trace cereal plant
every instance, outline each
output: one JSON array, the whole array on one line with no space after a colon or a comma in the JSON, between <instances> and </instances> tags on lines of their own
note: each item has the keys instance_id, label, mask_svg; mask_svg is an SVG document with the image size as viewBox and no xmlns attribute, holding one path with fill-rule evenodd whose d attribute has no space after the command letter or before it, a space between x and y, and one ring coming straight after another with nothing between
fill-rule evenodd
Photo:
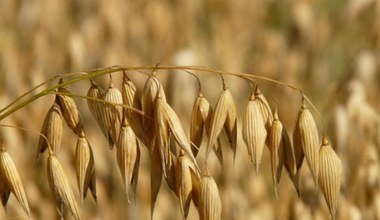
<instances>
[{"instance_id":1,"label":"cereal plant","mask_svg":"<svg viewBox=\"0 0 380 220\"><path fill-rule=\"evenodd\" d=\"M39 132L16 125L1 123L2 129L18 129L27 131L28 135L38 135L40 140L28 147L33 148L35 153L34 161L31 167L45 166L46 174L40 180L42 185L49 185L49 192L60 219L70 214L75 219L86 219L80 215L88 203L98 203L97 209L102 210L102 199L98 194L97 160L102 157L96 148L106 148L113 156L118 168L118 179L109 190L121 190L126 199L122 205L129 208L140 207L143 199L139 194L138 188L149 185L150 196L150 209L140 211L149 213L151 219L155 219L154 214L162 184L166 184L172 192L172 196L177 198L179 212L182 219L188 219L190 207L194 207L200 219L204 220L225 219L221 212L225 208L219 188L228 186L228 181L215 176L229 176L228 172L235 172L234 165L244 159L241 155L247 155L251 167L237 168L254 173L256 179L263 172L262 163L270 166L274 199L279 199L289 193L280 191L280 186L284 178L290 180L295 190L289 192L300 198L310 190L303 185L308 172L312 177L314 196L323 195L331 217L334 220L338 209L342 176L342 163L330 143L322 117L311 101L301 89L273 79L253 74L230 72L196 66L172 66L158 65L150 67L126 67L116 66L75 73L60 74L36 86L11 102L0 111L0 122L19 110L33 105L36 100L48 96L55 97L51 103L46 102L46 115ZM4 209L16 201L9 200L13 195L28 216L32 217L36 215L30 207L28 191L12 158L19 156L9 154L6 150L17 146L8 146L6 137L2 134L0 166L0 195ZM192 109L189 123L184 123L185 119L179 116L169 103L165 87L159 80L159 76L175 69L180 74L192 76L198 87L193 106L186 106ZM291 132L284 127L277 110L287 106L277 106L275 97L267 98L260 88L263 83L270 83L294 91L294 96L299 96L299 110ZM229 91L229 82L225 77L236 77L249 86L251 92L239 95L247 98L244 114L239 114L238 108L245 108L236 104L234 95ZM96 142L87 137L86 124L91 122L99 128L99 136L105 139L108 146L101 146ZM207 86L221 92L214 106L210 104L202 89ZM64 139L70 129L77 140L76 146L68 146ZM140 179L140 167L148 166L150 179L147 185L147 178ZM74 152L70 163L63 165L60 161L65 152ZM207 74L214 76L212 85L206 85L198 76ZM145 80L144 86L139 91L131 77ZM71 91L80 85L88 87L86 95ZM107 78L106 87L102 87L98 82L100 77ZM87 102L87 109L77 106L80 100ZM134 218L141 219L144 215L135 212ZM263 156L265 151L269 151L269 159ZM87 114L92 114L92 119L82 117ZM33 157L33 155L23 155L23 157ZM265 164L263 160L271 160Z\"/></svg>"}]
</instances>

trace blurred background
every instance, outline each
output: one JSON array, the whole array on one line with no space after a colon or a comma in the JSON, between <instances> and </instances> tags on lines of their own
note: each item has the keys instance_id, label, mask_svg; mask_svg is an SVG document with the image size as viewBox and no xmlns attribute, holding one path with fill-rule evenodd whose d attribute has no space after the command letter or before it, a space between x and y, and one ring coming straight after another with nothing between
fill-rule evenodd
<instances>
[{"instance_id":1,"label":"blurred background","mask_svg":"<svg viewBox=\"0 0 380 220\"><path fill-rule=\"evenodd\" d=\"M247 72L275 79L302 89L318 109L322 117L313 111L321 136L326 133L343 163L342 189L337 219L380 219L380 121L379 117L380 99L380 75L380 0L282 0L241 0L237 1L217 0L159 0L155 1L137 0L133 1L103 0L61 1L39 0L0 0L0 109L38 84L58 74L83 71L94 68L116 65L126 66L153 66L158 63L177 65L198 65L234 72ZM302 194L300 200L284 171L280 185L279 200L275 199L271 175L268 149L265 150L259 175L255 175L248 158L245 143L239 137L236 164L232 164L232 155L228 147L224 148L225 163L222 168L214 157L212 173L218 183L223 203L223 219L327 219L329 215L325 201L319 190L316 195L310 172L304 162L300 185ZM89 196L80 207L82 219L150 219L150 182L149 157L147 149L142 149L137 204L127 204L114 151L110 151L84 100L78 99L77 104L84 119L86 134L94 150L98 190L98 206ZM46 155L38 162L34 162L38 139L37 134L16 129L0 128L8 151L18 167L32 210L32 219L59 219L46 181ZM191 109L198 90L196 81L186 73L162 71L157 75L165 87L169 101L181 119L182 124L188 133ZM277 107L280 119L288 131L292 133L301 99L298 93L288 88L263 81L257 81L273 109ZM48 110L55 98L47 95L0 122L39 131ZM164 181L156 205L154 219L180 219L181 215L177 198ZM77 138L66 125L59 158L69 175L75 195L79 198L73 160ZM238 108L238 129L250 92L249 84L235 77L226 77L226 83L233 95ZM214 74L198 73L202 81L202 90L213 107L222 88L220 77ZM12 195L6 209L0 209L0 219L28 219ZM140 92L147 76L131 71L130 76ZM69 88L74 92L85 95L90 86L89 82L81 82ZM192 204L188 219L198 219L197 211ZM114 84L120 88L120 73L114 73ZM105 87L109 77L101 77L97 81ZM202 154L197 158L202 161Z\"/></svg>"}]
</instances>

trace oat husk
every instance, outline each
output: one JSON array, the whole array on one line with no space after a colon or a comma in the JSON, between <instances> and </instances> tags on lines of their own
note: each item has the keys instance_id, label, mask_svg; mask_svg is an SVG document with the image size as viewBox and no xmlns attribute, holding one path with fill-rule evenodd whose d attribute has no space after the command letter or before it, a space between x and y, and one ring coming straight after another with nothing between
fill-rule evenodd
<instances>
[{"instance_id":1,"label":"oat husk","mask_svg":"<svg viewBox=\"0 0 380 220\"><path fill-rule=\"evenodd\" d=\"M58 102L61 108L62 112L62 114L69 128L71 128L75 134L80 134L83 128L83 124L81 116L76 104L74 100L71 96L67 95L61 95L64 94L71 94L70 90L68 88L64 87L59 87L58 89L58 93L63 93L57 95L59 101ZM64 80L60 79L59 83L62 83L63 81Z\"/></svg>"},{"instance_id":2,"label":"oat husk","mask_svg":"<svg viewBox=\"0 0 380 220\"><path fill-rule=\"evenodd\" d=\"M149 140L145 143L150 150L153 145L153 141L155 134L155 132L153 128L155 122L152 120L155 116L156 101L159 93L159 95L162 100L166 102L166 97L162 86L158 80L153 76L150 76L145 83L144 87L141 102L142 106L142 110L145 114L147 116L142 118L143 128L144 132L145 140Z\"/></svg>"},{"instance_id":3,"label":"oat husk","mask_svg":"<svg viewBox=\"0 0 380 220\"><path fill-rule=\"evenodd\" d=\"M213 113L212 109L209 103L203 95L204 94L200 93L199 94L194 103L192 111L190 127L190 139L192 143L191 145L193 154L196 157L200 149L202 143L203 137L204 132L209 139L210 135L211 120ZM213 149L220 163L223 164L223 158L220 139L218 136L217 144L213 146L212 150Z\"/></svg>"},{"instance_id":4,"label":"oat husk","mask_svg":"<svg viewBox=\"0 0 380 220\"><path fill-rule=\"evenodd\" d=\"M322 191L329 209L332 219L335 219L335 214L338 206L338 202L340 193L340 189L342 174L342 164L340 159L335 152L331 146L326 138L324 138L323 143L320 149L319 154L320 165L319 178L319 186Z\"/></svg>"},{"instance_id":5,"label":"oat husk","mask_svg":"<svg viewBox=\"0 0 380 220\"><path fill-rule=\"evenodd\" d=\"M83 200L86 198L88 189L90 190L95 201L97 201L96 189L95 172L94 159L92 149L88 141L83 133L81 133L78 139L76 149L76 168L77 180L81 199L81 203L83 203Z\"/></svg>"},{"instance_id":6,"label":"oat husk","mask_svg":"<svg viewBox=\"0 0 380 220\"><path fill-rule=\"evenodd\" d=\"M2 146L0 154L0 183L0 193L3 206L6 206L7 202L9 198L9 191L13 194L28 216L30 216L30 210L25 191L20 177L16 167L12 159L3 146Z\"/></svg>"},{"instance_id":7,"label":"oat husk","mask_svg":"<svg viewBox=\"0 0 380 220\"><path fill-rule=\"evenodd\" d=\"M210 132L209 139L206 152L206 162L213 146L217 145L217 140L223 128L225 128L226 133L228 138L235 158L236 154L237 131L236 110L235 104L232 96L229 90L224 86L223 90L219 98L214 111L212 115L210 126Z\"/></svg>"},{"instance_id":8,"label":"oat husk","mask_svg":"<svg viewBox=\"0 0 380 220\"><path fill-rule=\"evenodd\" d=\"M258 173L260 164L261 164L261 160L267 136L267 132L265 128L265 124L264 119L261 108L260 101L256 99L254 94L251 94L243 118L242 127L242 131L243 139L247 146L248 152L250 156L251 161L254 165L256 174Z\"/></svg>"},{"instance_id":9,"label":"oat husk","mask_svg":"<svg viewBox=\"0 0 380 220\"><path fill-rule=\"evenodd\" d=\"M219 220L221 219L222 209L222 205L217 185L215 181L211 176L207 175L203 177L202 176L201 184L201 188L199 205L199 209L198 209L200 217L200 220Z\"/></svg>"},{"instance_id":10,"label":"oat husk","mask_svg":"<svg viewBox=\"0 0 380 220\"><path fill-rule=\"evenodd\" d=\"M293 132L293 144L294 154L296 169L297 170L294 176L293 175L291 176L293 184L297 191L298 195L299 196L300 196L299 183L299 178L302 165L304 158L304 154L303 145L302 141L300 128L299 124L300 124L299 120L300 118L299 116L301 112L299 112L296 121L295 128Z\"/></svg>"},{"instance_id":11,"label":"oat husk","mask_svg":"<svg viewBox=\"0 0 380 220\"><path fill-rule=\"evenodd\" d=\"M140 152L137 141L136 137L131 127L124 118L122 127L121 127L119 139L116 152L118 166L121 173L124 185L126 195L129 203L130 203L131 199L135 200L135 190L133 187L133 181L137 179L138 172L135 172L138 161L139 163Z\"/></svg>"},{"instance_id":12,"label":"oat husk","mask_svg":"<svg viewBox=\"0 0 380 220\"><path fill-rule=\"evenodd\" d=\"M51 192L56 204L56 207L61 217L63 218L63 206L66 205L69 209L75 219L79 220L80 218L78 207L68 178L63 168L60 163L57 159L53 154L53 152L49 152L49 155L47 165L48 182L50 187Z\"/></svg>"},{"instance_id":13,"label":"oat husk","mask_svg":"<svg viewBox=\"0 0 380 220\"><path fill-rule=\"evenodd\" d=\"M280 181L284 160L284 149L283 130L283 126L278 117L277 110L274 115L274 118L272 124L271 122L271 126L268 139L269 144L268 146L270 150L271 165L272 175L272 179L274 184L276 200L278 197L278 185Z\"/></svg>"},{"instance_id":14,"label":"oat husk","mask_svg":"<svg viewBox=\"0 0 380 220\"><path fill-rule=\"evenodd\" d=\"M36 158L38 159L39 157L48 147L50 145L55 153L57 153L60 147L61 143L62 136L63 130L63 121L62 114L60 106L56 103L54 103L52 107L49 110L44 120L42 128L40 133L44 135L46 137L40 136L38 144L38 150ZM48 140L49 144L47 142Z\"/></svg>"},{"instance_id":15,"label":"oat husk","mask_svg":"<svg viewBox=\"0 0 380 220\"><path fill-rule=\"evenodd\" d=\"M190 166L191 161L189 160L187 156L186 157L182 151L181 153L177 160L176 167L176 172L175 176L176 184L176 193L179 200L182 215L183 219L186 219L188 214L191 200L192 196L192 178L190 168L191 164Z\"/></svg>"},{"instance_id":16,"label":"oat husk","mask_svg":"<svg viewBox=\"0 0 380 220\"><path fill-rule=\"evenodd\" d=\"M265 97L262 93L258 86L257 86L255 90L255 98L260 101L259 102L260 107L262 114L261 114L263 118L265 123L265 127L267 131L268 134L270 129L271 128L273 119L274 117L270 107Z\"/></svg>"},{"instance_id":17,"label":"oat husk","mask_svg":"<svg viewBox=\"0 0 380 220\"><path fill-rule=\"evenodd\" d=\"M123 78L122 90L123 104L129 107L141 110L141 102L139 97L136 91L136 87L131 80L127 77L126 73L124 73ZM142 123L142 116L134 111L128 108L124 108L125 114L128 122L136 136L141 140L145 142L144 137L144 133Z\"/></svg>"},{"instance_id":18,"label":"oat husk","mask_svg":"<svg viewBox=\"0 0 380 220\"><path fill-rule=\"evenodd\" d=\"M310 169L314 179L316 186L318 185L318 181L319 159L319 151L320 145L318 131L316 124L313 117L311 113L307 108L305 104L303 104L299 112L298 116L298 120L299 136L302 148L308 165Z\"/></svg>"},{"instance_id":19,"label":"oat husk","mask_svg":"<svg viewBox=\"0 0 380 220\"><path fill-rule=\"evenodd\" d=\"M190 129L190 139L191 141L195 146L192 145L192 151L195 157L196 157L199 151L202 142L204 130L207 124L209 126L211 118L212 112L211 113L211 108L207 100L204 98L203 94L200 93L196 99L194 103L191 116Z\"/></svg>"},{"instance_id":20,"label":"oat husk","mask_svg":"<svg viewBox=\"0 0 380 220\"><path fill-rule=\"evenodd\" d=\"M107 135L109 143L110 148L112 149L113 147L117 142L119 135L121 124L122 111L122 107L118 105L109 104L106 104L102 105L102 113L105 120L104 122L107 129ZM109 82L108 88L104 95L103 100L108 102L110 103L119 104L123 104L123 100L121 92L115 87L114 86L111 78Z\"/></svg>"},{"instance_id":21,"label":"oat husk","mask_svg":"<svg viewBox=\"0 0 380 220\"><path fill-rule=\"evenodd\" d=\"M192 153L190 142L187 138L183 129L180 121L177 115L167 102L160 98L157 99L156 110L157 111L156 118L156 123L162 124L166 124L170 132L180 147L196 166L196 161L194 156ZM166 150L170 147L168 145L165 149L167 152L164 153L166 159L168 156L168 150ZM160 134L162 129L158 131ZM167 162L167 159L164 160Z\"/></svg>"},{"instance_id":22,"label":"oat husk","mask_svg":"<svg viewBox=\"0 0 380 220\"><path fill-rule=\"evenodd\" d=\"M105 118L103 114L104 103L95 100L87 99L87 104L90 111L92 115L95 119L101 129L103 133L107 139L108 141L108 130L106 126ZM105 92L103 89L92 80L91 81L91 86L87 92L87 96L94 99L102 100L104 96Z\"/></svg>"}]
</instances>

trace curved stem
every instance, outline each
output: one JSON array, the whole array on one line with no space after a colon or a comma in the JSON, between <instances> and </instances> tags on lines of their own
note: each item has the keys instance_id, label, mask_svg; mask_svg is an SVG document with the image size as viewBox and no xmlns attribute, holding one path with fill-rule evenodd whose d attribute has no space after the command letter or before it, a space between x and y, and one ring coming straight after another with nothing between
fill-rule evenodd
<instances>
[{"instance_id":1,"label":"curved stem","mask_svg":"<svg viewBox=\"0 0 380 220\"><path fill-rule=\"evenodd\" d=\"M220 76L222 80L223 90L226 90L227 88L226 83L225 85L225 80L222 74L223 73L219 73L219 77Z\"/></svg>"},{"instance_id":2,"label":"curved stem","mask_svg":"<svg viewBox=\"0 0 380 220\"><path fill-rule=\"evenodd\" d=\"M6 107L0 111L0 121L16 111L21 108L36 100L37 99L50 93L57 88L63 86L68 86L86 79L94 78L105 74L109 74L115 72L133 70L150 70L154 71L150 74L156 75L157 70L188 70L205 72L214 73L221 75L231 75L241 77L243 76L262 80L278 84L292 89L300 92L304 97L302 90L286 83L266 77L252 74L244 73L234 73L225 71L217 70L205 67L195 66L178 66L162 65L158 64L154 66L121 67L123 66L112 66L107 68L95 69L86 72L70 73L62 74L55 77L37 86L23 95L18 98ZM43 85L59 77L68 77L71 76L77 76L72 79L66 81L49 87L18 104L17 103L22 99L29 95L34 91ZM223 86L225 86L224 79L223 80Z\"/></svg>"},{"instance_id":3,"label":"curved stem","mask_svg":"<svg viewBox=\"0 0 380 220\"><path fill-rule=\"evenodd\" d=\"M201 86L201 82L199 78L196 74L192 72L187 70L182 70L189 74L196 78L196 79L198 83L198 93L201 93L201 89L202 91Z\"/></svg>"},{"instance_id":4,"label":"curved stem","mask_svg":"<svg viewBox=\"0 0 380 220\"><path fill-rule=\"evenodd\" d=\"M38 99L39 98L44 96L48 94L52 91L60 87L67 86L78 82L87 79L106 74L113 72L121 71L125 68L120 67L116 67L116 68L98 70L92 71L94 72L89 72L85 75L81 75L65 82L61 83L51 86L22 102L16 105L4 113L0 115L0 121L21 108ZM59 75L58 77L66 76L68 74L62 74L64 75ZM30 91L26 93L30 94ZM19 100L21 100L20 97ZM25 96L28 94L24 95Z\"/></svg>"}]
</instances>

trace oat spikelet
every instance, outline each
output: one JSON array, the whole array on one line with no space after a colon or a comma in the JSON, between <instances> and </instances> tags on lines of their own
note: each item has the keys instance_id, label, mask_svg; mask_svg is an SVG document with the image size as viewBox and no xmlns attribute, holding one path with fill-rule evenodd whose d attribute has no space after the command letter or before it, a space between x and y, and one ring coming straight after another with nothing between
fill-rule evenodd
<instances>
[{"instance_id":1,"label":"oat spikelet","mask_svg":"<svg viewBox=\"0 0 380 220\"><path fill-rule=\"evenodd\" d=\"M178 144L181 148L196 166L196 161L191 149L190 142L187 138L183 129L180 121L177 115L167 102L159 98L157 101L157 108L155 109L161 109L162 111L162 115L169 128L169 130Z\"/></svg>"},{"instance_id":2,"label":"oat spikelet","mask_svg":"<svg viewBox=\"0 0 380 220\"><path fill-rule=\"evenodd\" d=\"M188 214L188 213L191 200L192 186L192 177L190 169L190 165L191 161L189 160L187 156L185 156L183 151L181 151L180 155L178 158L176 165L176 172L175 176L176 182L176 193L179 200L182 216L185 220Z\"/></svg>"},{"instance_id":3,"label":"oat spikelet","mask_svg":"<svg viewBox=\"0 0 380 220\"><path fill-rule=\"evenodd\" d=\"M103 116L105 119L105 125L107 129L108 139L110 148L112 149L114 144L116 144L118 139L121 125L122 108L123 107L110 104L104 104L102 110ZM107 91L104 95L103 99L108 102L116 104L123 104L123 100L121 92L115 87L114 86L112 82L112 79L110 79Z\"/></svg>"},{"instance_id":4,"label":"oat spikelet","mask_svg":"<svg viewBox=\"0 0 380 220\"><path fill-rule=\"evenodd\" d=\"M283 148L284 143L283 136L283 128L282 124L278 118L277 111L276 111L274 115L274 119L271 126L268 139L269 141L270 156L271 160L272 178L274 185L276 198L278 198L278 190L277 192L279 182L281 177L281 174L283 166L283 153L284 155Z\"/></svg>"},{"instance_id":5,"label":"oat spikelet","mask_svg":"<svg viewBox=\"0 0 380 220\"><path fill-rule=\"evenodd\" d=\"M158 97L156 102L155 119L155 147L158 147L161 156L162 162L163 171L165 176L167 175L166 169L166 165L164 165L169 163L169 154L170 150L169 141L169 130L167 121L165 118L163 106L165 101L160 97Z\"/></svg>"},{"instance_id":6,"label":"oat spikelet","mask_svg":"<svg viewBox=\"0 0 380 220\"><path fill-rule=\"evenodd\" d=\"M206 125L209 126L211 118L211 108L208 102L204 97L202 93L200 93L194 103L191 117L190 132L190 138L191 142L196 146L192 146L192 151L195 157L197 155L203 138L203 132Z\"/></svg>"},{"instance_id":7,"label":"oat spikelet","mask_svg":"<svg viewBox=\"0 0 380 220\"><path fill-rule=\"evenodd\" d=\"M318 184L318 178L319 156L319 147L320 149L318 130L315 122L313 117L311 113L307 108L304 103L301 107L298 117L298 122L301 141L304 154L309 167L312 173L316 187Z\"/></svg>"},{"instance_id":8,"label":"oat spikelet","mask_svg":"<svg viewBox=\"0 0 380 220\"><path fill-rule=\"evenodd\" d=\"M9 191L14 195L28 216L30 216L30 210L25 192L22 182L16 167L11 157L6 151L5 147L2 146L0 156L0 178L2 181L4 186L0 187L1 198L4 206L5 206L9 197Z\"/></svg>"},{"instance_id":9,"label":"oat spikelet","mask_svg":"<svg viewBox=\"0 0 380 220\"><path fill-rule=\"evenodd\" d=\"M158 80L153 76L150 76L145 83L143 91L141 103L142 105L142 110L145 114L147 117L142 118L144 134L146 136L146 140L150 140L150 142L145 143L149 149L152 145L153 147L153 141L155 133L152 128L153 126L154 128L154 121L151 119L155 117L155 112L156 102L158 95L158 93L162 100L166 102L166 97L162 86Z\"/></svg>"},{"instance_id":10,"label":"oat spikelet","mask_svg":"<svg viewBox=\"0 0 380 220\"><path fill-rule=\"evenodd\" d=\"M265 127L268 133L269 133L273 119L273 114L269 105L266 99L260 90L258 86L257 85L255 92L255 96L258 101L259 99L259 103L263 118L265 123Z\"/></svg>"},{"instance_id":11,"label":"oat spikelet","mask_svg":"<svg viewBox=\"0 0 380 220\"><path fill-rule=\"evenodd\" d=\"M191 117L190 132L190 136L192 151L195 157L196 157L200 148L202 142L204 129L207 136L208 138L210 135L210 130L211 120L213 113L212 109L209 103L203 95L204 94L200 93L194 103ZM219 137L217 143L213 148L214 151L220 163L223 164L223 159L221 146Z\"/></svg>"},{"instance_id":12,"label":"oat spikelet","mask_svg":"<svg viewBox=\"0 0 380 220\"><path fill-rule=\"evenodd\" d=\"M49 154L47 165L48 182L50 187L51 192L55 201L57 209L62 218L63 214L63 205L66 205L70 210L75 219L78 220L80 219L79 211L77 205L69 180L63 168L60 163L51 151Z\"/></svg>"},{"instance_id":13,"label":"oat spikelet","mask_svg":"<svg viewBox=\"0 0 380 220\"><path fill-rule=\"evenodd\" d=\"M236 108L231 94L229 90L224 86L223 90L221 94L217 103L211 119L210 128L210 134L206 152L206 161L211 150L213 146L215 146L218 138L224 126L225 129L234 154L234 159L236 154L236 141L237 136L236 117Z\"/></svg>"},{"instance_id":14,"label":"oat spikelet","mask_svg":"<svg viewBox=\"0 0 380 220\"><path fill-rule=\"evenodd\" d=\"M54 152L57 153L60 147L61 143L62 136L63 130L63 120L60 106L56 103L54 103L52 107L49 110L44 120L43 125L40 133L46 136L44 137L41 136L39 139L38 145L37 160L42 152L43 153L46 149L47 149L49 145L47 144L46 139L48 140L50 145L53 149Z\"/></svg>"},{"instance_id":15,"label":"oat spikelet","mask_svg":"<svg viewBox=\"0 0 380 220\"><path fill-rule=\"evenodd\" d=\"M128 79L128 78L125 72L124 74L122 88L122 90L123 104L127 106L135 108L140 110L141 108L141 102L139 97L136 91L136 88L132 81ZM144 141L144 134L142 126L142 119L141 115L130 109L124 107L124 111L126 111L126 117L129 124L132 128L135 134L140 140Z\"/></svg>"},{"instance_id":16,"label":"oat spikelet","mask_svg":"<svg viewBox=\"0 0 380 220\"><path fill-rule=\"evenodd\" d=\"M106 126L105 117L103 117L103 107L104 103L102 103L99 101L88 99L87 100L87 104L90 111L92 115L95 119L101 129L103 133L107 139L108 141L108 130ZM87 94L88 97L100 100L102 100L105 93L103 89L92 80L91 81L91 86L88 91Z\"/></svg>"},{"instance_id":17,"label":"oat spikelet","mask_svg":"<svg viewBox=\"0 0 380 220\"><path fill-rule=\"evenodd\" d=\"M258 100L256 99L254 94L251 94L246 109L243 119L242 131L243 139L247 146L248 152L251 158L251 162L252 162L255 168L256 173L258 173L266 138L267 136L267 132L265 128L265 124L263 118L261 108Z\"/></svg>"},{"instance_id":18,"label":"oat spikelet","mask_svg":"<svg viewBox=\"0 0 380 220\"><path fill-rule=\"evenodd\" d=\"M131 188L132 181L134 177L135 172L134 172L136 164L139 154L139 150L136 137L131 127L127 122L124 118L122 127L121 127L119 139L116 152L118 166L121 173L125 189L125 191L129 204L132 196L134 198L135 196L130 194L135 192Z\"/></svg>"},{"instance_id":19,"label":"oat spikelet","mask_svg":"<svg viewBox=\"0 0 380 220\"><path fill-rule=\"evenodd\" d=\"M324 138L323 143L320 149L319 154L320 165L319 180L320 187L326 200L332 219L335 219L335 215L338 204L339 197L342 172L342 165L341 161L337 155L334 151L326 138Z\"/></svg>"},{"instance_id":20,"label":"oat spikelet","mask_svg":"<svg viewBox=\"0 0 380 220\"><path fill-rule=\"evenodd\" d=\"M210 176L206 174L207 175L203 177L201 181L201 189L199 205L199 210L200 220L220 220L221 218L222 209L222 205L217 185L214 179Z\"/></svg>"},{"instance_id":21,"label":"oat spikelet","mask_svg":"<svg viewBox=\"0 0 380 220\"><path fill-rule=\"evenodd\" d=\"M79 136L77 143L76 150L76 171L79 190L81 198L81 203L83 203L83 200L86 198L88 189L90 189L93 197L97 201L96 189L95 174L94 159L92 150L90 145L83 132Z\"/></svg>"},{"instance_id":22,"label":"oat spikelet","mask_svg":"<svg viewBox=\"0 0 380 220\"><path fill-rule=\"evenodd\" d=\"M65 120L68 126L72 129L74 133L78 134L82 131L83 125L81 116L76 104L74 100L71 96L58 94L59 104L62 110L62 113ZM70 94L71 94L70 90L68 88L64 87L59 87L58 90L59 93ZM59 82L59 84L63 82L62 78Z\"/></svg>"}]
</instances>

